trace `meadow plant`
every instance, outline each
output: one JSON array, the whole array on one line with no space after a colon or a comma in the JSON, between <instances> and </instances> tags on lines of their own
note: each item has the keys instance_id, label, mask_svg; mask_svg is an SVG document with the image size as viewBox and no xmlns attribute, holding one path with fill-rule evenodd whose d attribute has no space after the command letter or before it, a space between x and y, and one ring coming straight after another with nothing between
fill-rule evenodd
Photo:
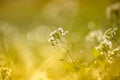
<instances>
[{"instance_id":1,"label":"meadow plant","mask_svg":"<svg viewBox=\"0 0 120 80\"><path fill-rule=\"evenodd\" d=\"M92 39L94 41L98 41L96 42L100 44L96 47L94 48L96 49L95 54L96 52L98 56L96 57L95 58L94 62L90 62L90 63L85 61L79 64L74 61L73 56L71 56L71 52L69 47L66 48L66 52L64 52L68 55L70 62L73 64L68 66L73 66L72 68L76 71L82 73L77 75L79 76L83 76L82 75L89 77L88 79L92 79L97 80L95 79L99 80L97 79L103 80L107 78L105 76L109 73L107 72L106 72L106 68L107 64L111 64L115 62L115 61L120 59L120 52L119 43L116 47L114 44L114 42L117 40L115 39L117 28L110 28L108 29L104 32L104 34L100 31L99 30L97 31L90 32L88 36L85 38L88 40ZM65 31L61 28L56 29L58 30L53 31L50 35L50 37L49 42L54 46L56 46L62 43L63 43L62 38L67 35L68 31ZM86 66L82 66L83 63L87 63L87 68ZM67 69L67 72L71 73L71 70ZM98 74L96 74L96 77L94 71L97 71ZM61 61L64 61L64 59L61 59ZM103 65L104 67L105 69L103 69ZM87 73L90 72L90 74ZM80 70L79 68L80 66ZM90 76L91 74L91 78ZM81 77L80 79L82 79ZM98 66L99 65L101 66Z\"/></svg>"},{"instance_id":2,"label":"meadow plant","mask_svg":"<svg viewBox=\"0 0 120 80\"><path fill-rule=\"evenodd\" d=\"M102 43L98 44L100 45L96 47L96 50L100 52L101 55L104 55L105 59L108 63L112 63L114 60L115 56L119 55L118 51L119 53L119 48L112 49L114 48L113 45L113 43L114 45L113 40L116 41L115 38L117 28L110 28L106 30L103 36L103 41L100 42Z\"/></svg>"},{"instance_id":3,"label":"meadow plant","mask_svg":"<svg viewBox=\"0 0 120 80\"><path fill-rule=\"evenodd\" d=\"M48 41L48 42L52 42L50 43L55 46L56 44L57 46L57 43L61 42L63 37L67 35L68 33L68 31L64 31L60 26L58 29L50 33L50 37Z\"/></svg>"},{"instance_id":4,"label":"meadow plant","mask_svg":"<svg viewBox=\"0 0 120 80\"><path fill-rule=\"evenodd\" d=\"M110 28L106 30L104 34L103 38L109 40L114 39L114 36L115 38L117 28Z\"/></svg>"},{"instance_id":5,"label":"meadow plant","mask_svg":"<svg viewBox=\"0 0 120 80\"><path fill-rule=\"evenodd\" d=\"M112 48L112 42L107 40L108 39L104 39L100 44L100 45L96 47L96 51L97 50L101 52L101 54L102 56L105 52L106 54L108 50Z\"/></svg>"},{"instance_id":6,"label":"meadow plant","mask_svg":"<svg viewBox=\"0 0 120 80\"><path fill-rule=\"evenodd\" d=\"M111 22L114 26L118 27L120 24L120 2L117 2L107 7L106 11L106 15L107 17Z\"/></svg>"},{"instance_id":7,"label":"meadow plant","mask_svg":"<svg viewBox=\"0 0 120 80\"><path fill-rule=\"evenodd\" d=\"M90 31L86 37L86 41L93 44L98 43L102 40L103 36L103 34L102 30L92 30L94 31Z\"/></svg>"},{"instance_id":8,"label":"meadow plant","mask_svg":"<svg viewBox=\"0 0 120 80\"><path fill-rule=\"evenodd\" d=\"M50 37L48 41L49 42L54 46L58 46L63 43L65 44L62 46L60 47L63 47L67 45L67 43L64 43L64 38L65 38L64 35L65 37L68 33L68 31L64 31L60 26L58 29L50 33ZM67 54L66 58L67 56L69 58L69 62L68 59L66 63L71 62L74 70L77 71L77 67L74 60L73 59L72 55L71 54L70 48L68 47L67 46L65 53L66 54ZM65 62L65 60L64 59L60 59L60 60ZM59 45L59 43L60 43L60 44ZM71 66L71 65L70 64L70 66Z\"/></svg>"}]
</instances>

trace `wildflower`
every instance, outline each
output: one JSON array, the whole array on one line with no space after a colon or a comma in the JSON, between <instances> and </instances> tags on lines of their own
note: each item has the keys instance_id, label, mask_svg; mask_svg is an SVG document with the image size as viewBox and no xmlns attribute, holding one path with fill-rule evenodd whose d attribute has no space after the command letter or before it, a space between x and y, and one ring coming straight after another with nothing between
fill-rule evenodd
<instances>
[{"instance_id":1,"label":"wildflower","mask_svg":"<svg viewBox=\"0 0 120 80\"><path fill-rule=\"evenodd\" d=\"M0 67L0 79L5 80L9 79L11 75L12 70L10 68L6 67Z\"/></svg>"},{"instance_id":2,"label":"wildflower","mask_svg":"<svg viewBox=\"0 0 120 80\"><path fill-rule=\"evenodd\" d=\"M109 28L109 29L105 31L103 38L109 40L113 39L116 34L116 32L117 28Z\"/></svg>"},{"instance_id":3,"label":"wildflower","mask_svg":"<svg viewBox=\"0 0 120 80\"><path fill-rule=\"evenodd\" d=\"M102 53L100 54L106 53L107 53L107 52L111 47L112 49L112 42L107 40L108 39L104 39L100 44L97 48L96 46L96 50L98 50L98 51Z\"/></svg>"},{"instance_id":4,"label":"wildflower","mask_svg":"<svg viewBox=\"0 0 120 80\"><path fill-rule=\"evenodd\" d=\"M61 27L56 30L50 33L50 37L48 41L49 42L53 43L52 44L52 45L56 45L59 41L60 42L62 37L67 35L68 33L68 31L64 31Z\"/></svg>"},{"instance_id":5,"label":"wildflower","mask_svg":"<svg viewBox=\"0 0 120 80\"><path fill-rule=\"evenodd\" d=\"M120 59L120 48L118 48L112 49L112 42L110 41L114 40L115 42L114 36L115 38L117 28L108 28L110 29L106 30L103 36L103 40L97 48L96 46L96 51L97 49L100 53L100 54L104 56L104 60L109 63L110 63L110 64L114 62L115 59Z\"/></svg>"},{"instance_id":6,"label":"wildflower","mask_svg":"<svg viewBox=\"0 0 120 80\"><path fill-rule=\"evenodd\" d=\"M98 42L100 42L101 41L103 36L103 32L100 30L96 30L89 32L89 33L86 37L86 41L93 42L93 43L97 41Z\"/></svg>"},{"instance_id":7,"label":"wildflower","mask_svg":"<svg viewBox=\"0 0 120 80\"><path fill-rule=\"evenodd\" d=\"M106 59L108 63L113 63L114 61L115 60L120 59L120 48L117 48L113 49L107 52L109 53L106 55Z\"/></svg>"}]
</instances>

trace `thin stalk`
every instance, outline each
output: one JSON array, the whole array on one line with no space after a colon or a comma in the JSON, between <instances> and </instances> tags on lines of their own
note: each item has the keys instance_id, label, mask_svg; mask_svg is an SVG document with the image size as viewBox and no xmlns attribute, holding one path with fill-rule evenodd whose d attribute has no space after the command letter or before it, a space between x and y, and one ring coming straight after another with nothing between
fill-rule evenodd
<instances>
[{"instance_id":1,"label":"thin stalk","mask_svg":"<svg viewBox=\"0 0 120 80\"><path fill-rule=\"evenodd\" d=\"M77 68L77 67L74 61L73 62L73 58L70 53L69 49L67 49L67 52L72 64L73 64L74 67L76 72L78 71Z\"/></svg>"}]
</instances>

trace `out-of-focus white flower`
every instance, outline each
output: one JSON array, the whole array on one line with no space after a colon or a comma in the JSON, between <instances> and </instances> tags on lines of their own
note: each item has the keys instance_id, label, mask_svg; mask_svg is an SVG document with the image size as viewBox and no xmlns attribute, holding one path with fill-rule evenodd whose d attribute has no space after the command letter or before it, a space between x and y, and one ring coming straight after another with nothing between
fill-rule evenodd
<instances>
[{"instance_id":1,"label":"out-of-focus white flower","mask_svg":"<svg viewBox=\"0 0 120 80\"><path fill-rule=\"evenodd\" d=\"M89 33L86 37L86 41L93 42L93 43L97 41L98 42L100 42L101 41L103 36L103 32L100 30L96 30L89 32Z\"/></svg>"},{"instance_id":2,"label":"out-of-focus white flower","mask_svg":"<svg viewBox=\"0 0 120 80\"><path fill-rule=\"evenodd\" d=\"M120 3L117 3L113 4L107 7L106 11L106 15L108 19L110 19L115 16L113 16L114 14L116 17L120 16Z\"/></svg>"}]
</instances>

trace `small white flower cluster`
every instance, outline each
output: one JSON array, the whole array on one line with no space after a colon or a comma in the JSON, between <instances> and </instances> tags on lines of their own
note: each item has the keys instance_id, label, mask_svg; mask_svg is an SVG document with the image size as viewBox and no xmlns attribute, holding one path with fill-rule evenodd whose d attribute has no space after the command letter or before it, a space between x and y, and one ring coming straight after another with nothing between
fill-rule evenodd
<instances>
[{"instance_id":1,"label":"small white flower cluster","mask_svg":"<svg viewBox=\"0 0 120 80\"><path fill-rule=\"evenodd\" d=\"M105 54L105 52L106 54L108 50L112 48L112 42L107 40L108 39L106 39L102 41L98 47L96 47L96 51L97 49L100 53L101 51L101 55Z\"/></svg>"},{"instance_id":2,"label":"small white flower cluster","mask_svg":"<svg viewBox=\"0 0 120 80\"><path fill-rule=\"evenodd\" d=\"M67 35L68 33L68 31L64 31L60 26L58 29L50 33L50 37L48 41L49 42L53 43L51 44L55 46L58 42L60 42L62 37Z\"/></svg>"},{"instance_id":3,"label":"small white flower cluster","mask_svg":"<svg viewBox=\"0 0 120 80\"><path fill-rule=\"evenodd\" d=\"M104 35L103 38L109 40L113 39L116 34L116 32L117 28L108 28L110 29L106 30Z\"/></svg>"},{"instance_id":4,"label":"small white flower cluster","mask_svg":"<svg viewBox=\"0 0 120 80\"><path fill-rule=\"evenodd\" d=\"M119 57L120 59L120 49L117 48L113 49L112 50L112 46L113 42L112 44L112 39L114 39L114 36L115 38L117 28L108 28L110 29L106 30L103 36L103 40L97 48L96 46L96 50L100 52L100 54L105 56L105 59L108 63L112 63L113 62L115 58Z\"/></svg>"},{"instance_id":5,"label":"small white flower cluster","mask_svg":"<svg viewBox=\"0 0 120 80\"><path fill-rule=\"evenodd\" d=\"M0 67L0 79L4 80L8 80L10 78L12 71L9 67Z\"/></svg>"},{"instance_id":6,"label":"small white flower cluster","mask_svg":"<svg viewBox=\"0 0 120 80\"><path fill-rule=\"evenodd\" d=\"M100 42L101 41L103 36L103 32L100 30L96 30L89 32L89 33L86 37L86 41L93 42L91 43Z\"/></svg>"},{"instance_id":7,"label":"small white flower cluster","mask_svg":"<svg viewBox=\"0 0 120 80\"><path fill-rule=\"evenodd\" d=\"M116 48L114 49L110 50L112 51L108 51L107 61L110 63L111 63L116 59L120 59L120 48Z\"/></svg>"}]
</instances>

